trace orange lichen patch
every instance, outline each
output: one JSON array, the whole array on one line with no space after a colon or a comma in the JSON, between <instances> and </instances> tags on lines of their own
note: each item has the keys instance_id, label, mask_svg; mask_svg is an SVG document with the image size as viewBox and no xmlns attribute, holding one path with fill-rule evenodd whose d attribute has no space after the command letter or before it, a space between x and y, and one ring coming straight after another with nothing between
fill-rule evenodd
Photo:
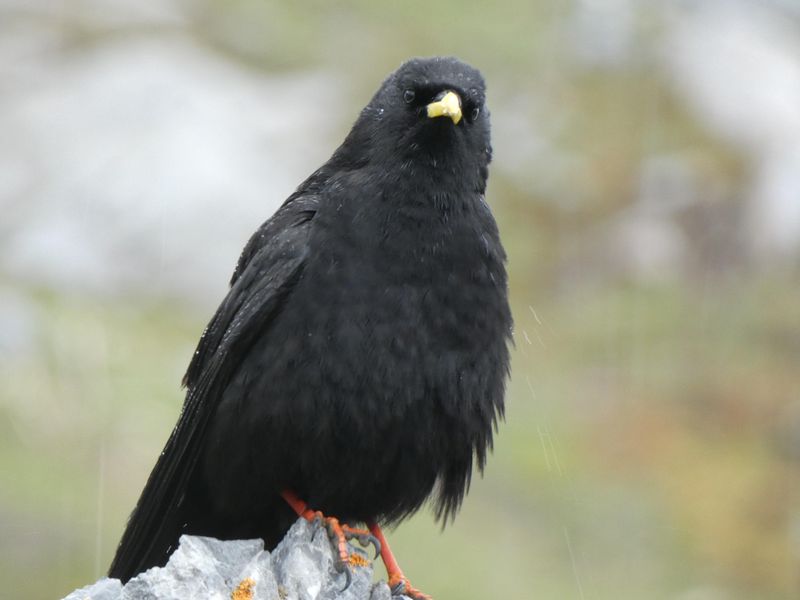
<instances>
[{"instance_id":1,"label":"orange lichen patch","mask_svg":"<svg viewBox=\"0 0 800 600\"><path fill-rule=\"evenodd\" d=\"M239 585L231 592L231 600L252 600L253 594L253 589L255 586L255 581L251 578L246 578L239 583Z\"/></svg>"},{"instance_id":2,"label":"orange lichen patch","mask_svg":"<svg viewBox=\"0 0 800 600\"><path fill-rule=\"evenodd\" d=\"M351 566L356 567L364 567L369 565L370 563L369 559L356 552L351 552L348 558L348 562Z\"/></svg>"}]
</instances>

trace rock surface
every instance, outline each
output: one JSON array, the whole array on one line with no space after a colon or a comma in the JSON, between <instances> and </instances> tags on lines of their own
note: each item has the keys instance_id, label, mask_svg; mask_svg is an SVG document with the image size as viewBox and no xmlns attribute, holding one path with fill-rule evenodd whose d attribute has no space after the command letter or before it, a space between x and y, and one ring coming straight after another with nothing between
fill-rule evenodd
<instances>
[{"instance_id":1,"label":"rock surface","mask_svg":"<svg viewBox=\"0 0 800 600\"><path fill-rule=\"evenodd\" d=\"M179 546L164 568L155 567L133 578L124 587L118 579L103 578L93 584L72 592L63 600L181 600L189 598L224 600L390 600L391 594L386 582L372 583L373 566L355 568L348 586L346 573L336 571L332 546L323 527L319 524L299 519L272 553L265 551L261 540L222 541L212 538L182 535ZM361 548L351 546L351 551L364 553ZM409 599L400 595L396 600Z\"/></svg>"}]
</instances>

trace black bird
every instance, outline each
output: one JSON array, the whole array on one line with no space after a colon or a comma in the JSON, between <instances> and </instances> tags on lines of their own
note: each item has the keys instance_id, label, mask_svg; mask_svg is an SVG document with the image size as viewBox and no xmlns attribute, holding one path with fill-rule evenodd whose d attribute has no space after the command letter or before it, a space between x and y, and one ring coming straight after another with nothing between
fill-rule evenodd
<instances>
[{"instance_id":1,"label":"black bird","mask_svg":"<svg viewBox=\"0 0 800 600\"><path fill-rule=\"evenodd\" d=\"M262 537L272 549L300 513L310 518L313 510L336 516L344 523L365 523L382 543L390 585L420 597L397 567L378 526L400 522L431 499L437 519L445 523L454 517L468 489L473 467L483 468L498 420L503 414L512 321L507 299L505 255L494 219L484 197L491 154L489 117L481 73L455 58L410 59L384 81L331 159L311 175L252 236L237 263L229 290L201 338L184 379L187 392L182 412L129 520L108 575L125 581L148 568L165 563L183 532L229 539Z\"/></svg>"}]
</instances>

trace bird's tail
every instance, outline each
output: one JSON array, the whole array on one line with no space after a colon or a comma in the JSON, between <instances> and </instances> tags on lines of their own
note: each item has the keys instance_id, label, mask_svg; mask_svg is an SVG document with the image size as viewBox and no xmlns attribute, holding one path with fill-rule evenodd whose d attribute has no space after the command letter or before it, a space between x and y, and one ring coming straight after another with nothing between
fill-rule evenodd
<instances>
[{"instance_id":1,"label":"bird's tail","mask_svg":"<svg viewBox=\"0 0 800 600\"><path fill-rule=\"evenodd\" d=\"M202 448L202 444L210 417L214 413L203 403L219 392L218 388L223 382L219 370L224 361L221 356L215 356L195 386L189 390L179 419L149 477L142 493L129 519L109 570L109 576L124 581L151 567L165 564L187 523L193 520L192 512L197 512L197 494L192 494L189 485Z\"/></svg>"},{"instance_id":2,"label":"bird's tail","mask_svg":"<svg viewBox=\"0 0 800 600\"><path fill-rule=\"evenodd\" d=\"M163 566L176 545L181 534L184 523L188 522L188 518L183 513L186 500L186 477L172 479L170 472L178 471L182 468L192 469L193 465L187 464L189 457L177 451L176 434L174 430L152 472L132 513L129 518L108 573L109 577L120 579L123 583L143 571L155 566Z\"/></svg>"}]
</instances>

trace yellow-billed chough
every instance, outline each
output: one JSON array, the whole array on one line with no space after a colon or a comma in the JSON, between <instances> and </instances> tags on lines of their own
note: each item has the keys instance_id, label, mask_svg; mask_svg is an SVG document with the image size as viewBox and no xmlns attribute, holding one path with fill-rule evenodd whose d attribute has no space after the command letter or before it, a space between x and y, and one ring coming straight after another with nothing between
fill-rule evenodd
<instances>
[{"instance_id":1,"label":"yellow-billed chough","mask_svg":"<svg viewBox=\"0 0 800 600\"><path fill-rule=\"evenodd\" d=\"M184 380L188 391L180 418L154 468L127 525L108 575L125 580L150 567L164 564L184 532L226 539L262 537L272 549L299 514L310 518L317 510L327 515L329 528L338 538L341 560L349 560L343 538L355 531L337 523L364 523L380 541L390 583L396 590L423 597L404 579L378 526L399 522L431 498L437 519L448 521L457 511L469 486L473 464L482 470L498 418L502 417L511 325L504 254L494 219L484 199L491 149L484 81L478 71L454 58L411 59L390 75L360 114L348 136L326 164L313 173L252 236L238 261L229 291L201 338Z\"/></svg>"}]
</instances>

